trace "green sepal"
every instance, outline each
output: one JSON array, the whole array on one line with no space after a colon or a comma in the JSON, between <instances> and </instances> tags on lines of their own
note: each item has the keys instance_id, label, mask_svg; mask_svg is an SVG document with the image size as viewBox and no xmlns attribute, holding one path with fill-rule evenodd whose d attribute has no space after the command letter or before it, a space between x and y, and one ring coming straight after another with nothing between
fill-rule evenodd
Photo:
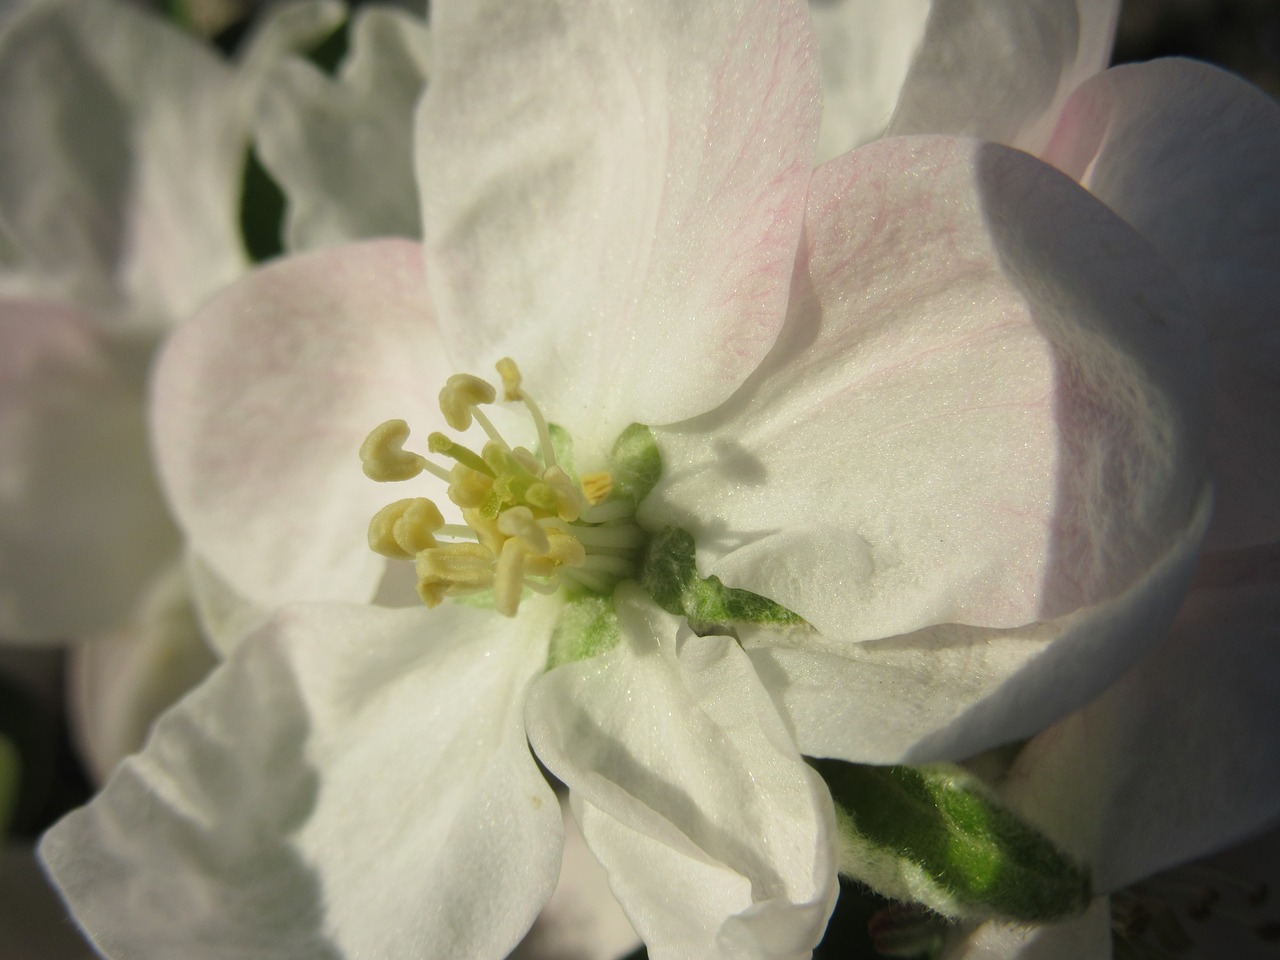
<instances>
[{"instance_id":1,"label":"green sepal","mask_svg":"<svg viewBox=\"0 0 1280 960\"><path fill-rule=\"evenodd\" d=\"M836 806L840 853L840 872L867 885L884 896L922 904L945 916L966 919L1000 918L1028 922L1059 920L1083 913L1092 899L1090 873L1057 848L1046 836L997 802L988 787L967 771L953 764L883 767L852 764L834 760L810 760L830 788Z\"/></svg>"},{"instance_id":2,"label":"green sepal","mask_svg":"<svg viewBox=\"0 0 1280 960\"><path fill-rule=\"evenodd\" d=\"M15 745L4 735L0 733L0 841L6 836L16 809L20 785L20 755Z\"/></svg>"},{"instance_id":3,"label":"green sepal","mask_svg":"<svg viewBox=\"0 0 1280 960\"><path fill-rule=\"evenodd\" d=\"M642 424L633 423L620 434L614 444L610 454L610 465L615 490L638 504L649 494L662 476L662 460L656 441L650 428Z\"/></svg>"},{"instance_id":4,"label":"green sepal","mask_svg":"<svg viewBox=\"0 0 1280 960\"><path fill-rule=\"evenodd\" d=\"M777 603L747 590L727 587L716 577L700 578L697 573L695 544L692 535L680 528L668 527L651 538L642 561L641 583L656 603L669 613L686 617L692 629L702 635L714 634L735 635L733 626L745 624L793 627L806 625L803 618Z\"/></svg>"},{"instance_id":5,"label":"green sepal","mask_svg":"<svg viewBox=\"0 0 1280 960\"><path fill-rule=\"evenodd\" d=\"M563 606L552 634L548 655L547 670L596 656L613 648L621 639L620 625L617 617L612 598L588 593L569 597Z\"/></svg>"},{"instance_id":6,"label":"green sepal","mask_svg":"<svg viewBox=\"0 0 1280 960\"><path fill-rule=\"evenodd\" d=\"M555 423L548 423L548 431L555 460L562 470L577 484L579 480L575 465L573 436L566 429Z\"/></svg>"}]
</instances>

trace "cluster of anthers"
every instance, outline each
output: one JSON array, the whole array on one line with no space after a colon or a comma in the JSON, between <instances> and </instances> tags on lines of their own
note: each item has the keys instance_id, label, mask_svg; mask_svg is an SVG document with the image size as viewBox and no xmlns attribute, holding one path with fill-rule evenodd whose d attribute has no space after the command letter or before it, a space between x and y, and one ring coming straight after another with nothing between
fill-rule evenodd
<instances>
[{"instance_id":1,"label":"cluster of anthers","mask_svg":"<svg viewBox=\"0 0 1280 960\"><path fill-rule=\"evenodd\" d=\"M479 454L439 432L428 435L429 452L455 461L447 468L403 448L410 429L404 420L389 420L372 430L359 451L365 475L378 482L405 481L427 471L448 483L448 497L461 511L464 524L447 524L435 502L423 497L398 500L379 510L369 525L370 548L392 559L415 560L418 593L429 608L447 598L492 590L497 611L514 617L525 588L548 595L568 585L599 594L609 594L620 580L633 576L646 536L633 521L635 506L628 497L613 496L613 477L607 472L589 473L575 481L556 459L549 427L542 412L521 386L521 375L515 362L506 357L497 364L506 402L522 401L537 428L539 451L508 444L479 407L496 401L496 390L490 383L469 374L452 375L440 393L440 408L450 428L463 432L476 422L490 438Z\"/></svg>"}]
</instances>

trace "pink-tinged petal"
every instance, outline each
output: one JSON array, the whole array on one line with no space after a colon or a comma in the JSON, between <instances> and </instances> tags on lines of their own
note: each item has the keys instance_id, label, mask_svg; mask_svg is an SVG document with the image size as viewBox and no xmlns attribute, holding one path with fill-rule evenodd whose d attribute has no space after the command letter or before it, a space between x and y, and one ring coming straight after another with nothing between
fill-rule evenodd
<instances>
[{"instance_id":1,"label":"pink-tinged petal","mask_svg":"<svg viewBox=\"0 0 1280 960\"><path fill-rule=\"evenodd\" d=\"M819 941L836 897L834 813L824 784L799 756L768 695L742 650L731 638L682 635L679 621L658 609L635 588L622 587L617 594L622 630L621 643L606 654L552 671L534 684L528 707L529 738L540 759L569 786L574 810L589 846L608 870L612 889L655 960L678 957L775 958L804 956Z\"/></svg>"},{"instance_id":2,"label":"pink-tinged petal","mask_svg":"<svg viewBox=\"0 0 1280 960\"><path fill-rule=\"evenodd\" d=\"M1048 140L1063 104L1077 86L1109 65L1120 0L943 0L934 4L921 49L908 74L889 134L942 133L968 135L1017 147L1036 154Z\"/></svg>"},{"instance_id":3,"label":"pink-tinged petal","mask_svg":"<svg viewBox=\"0 0 1280 960\"><path fill-rule=\"evenodd\" d=\"M820 638L796 637L786 646L763 630L744 633L744 642L806 755L875 763L919 762L966 757L998 744L1034 734L1094 696L1160 638L1186 588L1210 514L1207 496L1198 521L1147 574L1119 595L1056 619L1004 630L949 623L886 639L823 647Z\"/></svg>"},{"instance_id":4,"label":"pink-tinged petal","mask_svg":"<svg viewBox=\"0 0 1280 960\"><path fill-rule=\"evenodd\" d=\"M296 252L374 236L420 236L412 151L412 117L427 77L428 37L424 21L394 8L367 7L354 14L351 30L352 51L335 79L299 56L279 66L266 84L255 120L255 144L263 163L280 184L288 200L285 230L286 248Z\"/></svg>"},{"instance_id":5,"label":"pink-tinged petal","mask_svg":"<svg viewBox=\"0 0 1280 960\"><path fill-rule=\"evenodd\" d=\"M216 663L215 657L206 643L190 595L187 578L180 560L175 560L157 576L141 598L131 618L114 629L85 639L72 649L69 664L69 704L74 735L80 754L96 784L103 783L121 760L142 748L154 719L203 679Z\"/></svg>"},{"instance_id":6,"label":"pink-tinged petal","mask_svg":"<svg viewBox=\"0 0 1280 960\"><path fill-rule=\"evenodd\" d=\"M177 550L177 538L153 475L147 443L143 402L144 351L127 344L105 342L94 332L91 318L73 308L43 302L0 300L0 515L0 635L8 639L64 639L109 627L127 616L144 585Z\"/></svg>"},{"instance_id":7,"label":"pink-tinged petal","mask_svg":"<svg viewBox=\"0 0 1280 960\"><path fill-rule=\"evenodd\" d=\"M955 935L939 955L939 960L1102 960L1111 956L1112 939L1110 902L1105 896L1095 899L1086 913L1069 921L1042 925L1017 925L992 921L981 924L974 930Z\"/></svg>"},{"instance_id":8,"label":"pink-tinged petal","mask_svg":"<svg viewBox=\"0 0 1280 960\"><path fill-rule=\"evenodd\" d=\"M387 419L405 418L424 447L427 433L444 425L439 411L431 407L450 370L424 289L419 246L387 239L279 261L252 274L210 300L166 345L155 376L153 426L160 470L176 514L193 547L223 580L250 602L266 606L294 600L367 600L372 596L386 564L367 547L366 526L375 511L391 501L411 496L443 494L443 484L425 476L409 483L377 484L363 474L357 451L371 429Z\"/></svg>"},{"instance_id":9,"label":"pink-tinged petal","mask_svg":"<svg viewBox=\"0 0 1280 960\"><path fill-rule=\"evenodd\" d=\"M255 957L267 960L408 956L501 958L519 941L554 888L561 847L560 807L529 753L522 722L525 689L544 662L555 604L542 604L511 621L474 609L390 611L334 605L298 606L279 616L159 722L145 751L126 761L91 804L61 820L41 841L41 857L82 927L105 954L140 959Z\"/></svg>"},{"instance_id":10,"label":"pink-tinged petal","mask_svg":"<svg viewBox=\"0 0 1280 960\"><path fill-rule=\"evenodd\" d=\"M1186 537L1205 488L1204 426L1207 386L1198 324L1167 265L1133 231L1065 176L1025 154L999 146L952 138L900 138L872 143L816 172L788 326L770 357L732 400L714 413L656 432L665 472L638 515L652 529L675 523L695 535L703 573L769 597L803 616L830 645L883 639L942 624L1013 628L1066 615L1125 593Z\"/></svg>"},{"instance_id":11,"label":"pink-tinged petal","mask_svg":"<svg viewBox=\"0 0 1280 960\"><path fill-rule=\"evenodd\" d=\"M238 205L247 127L237 99L232 70L196 38L131 5L90 0L53 0L26 5L7 22L0 38L0 141L7 145L0 183L0 215L30 266L46 283L87 306L127 315L128 322L156 328L176 321L206 294L244 269L245 260L239 238Z\"/></svg>"},{"instance_id":12,"label":"pink-tinged petal","mask_svg":"<svg viewBox=\"0 0 1280 960\"><path fill-rule=\"evenodd\" d=\"M809 5L820 54L823 89L823 113L817 155L822 162L880 137L888 126L909 68L923 40L930 9L929 0L895 0L890 4L880 0L811 0Z\"/></svg>"},{"instance_id":13,"label":"pink-tinged petal","mask_svg":"<svg viewBox=\"0 0 1280 960\"><path fill-rule=\"evenodd\" d=\"M809 705L816 718L858 710L827 673L797 678L807 652L882 664L882 680L897 676L904 699L884 725L871 713L816 741L798 728L802 751L871 760L956 755L1038 729L1095 695L1137 659L1174 615L1207 513L1204 428L1207 394L1200 329L1166 263L1117 217L1052 167L1008 148L949 138L901 138L876 142L822 168L816 173L789 326L759 371L721 411L657 432L664 475L638 514L649 527L684 526L696 539L702 573L773 599L804 617L815 631L780 641L797 649L790 682L830 692L831 705Z\"/></svg>"},{"instance_id":14,"label":"pink-tinged petal","mask_svg":"<svg viewBox=\"0 0 1280 960\"><path fill-rule=\"evenodd\" d=\"M270 611L250 602L221 577L193 550L188 549L184 558L185 576L193 609L208 646L218 657L224 659L230 655L241 641L269 619Z\"/></svg>"},{"instance_id":15,"label":"pink-tinged petal","mask_svg":"<svg viewBox=\"0 0 1280 960\"><path fill-rule=\"evenodd\" d=\"M527 387L580 439L605 449L629 422L666 423L712 408L731 393L767 353L782 323L818 126L819 80L806 9L800 0L736 0L570 3L559 0L467 0L433 4L434 71L418 119L418 165L430 282L452 358L464 369L485 369L506 353L525 366Z\"/></svg>"},{"instance_id":16,"label":"pink-tinged petal","mask_svg":"<svg viewBox=\"0 0 1280 960\"><path fill-rule=\"evenodd\" d=\"M561 798L564 830L564 848L560 876L554 893L526 937L508 960L613 960L628 956L642 944L609 888L607 874L588 847L571 813L566 795Z\"/></svg>"},{"instance_id":17,"label":"pink-tinged petal","mask_svg":"<svg viewBox=\"0 0 1280 960\"><path fill-rule=\"evenodd\" d=\"M1274 546L1231 554L1208 555L1202 565L1192 592L1168 639L1097 700L1032 740L1018 758L1003 788L1007 798L1067 849L1094 865L1096 889L1107 892L1245 837L1280 816L1280 679L1275 666L1280 640L1280 550Z\"/></svg>"},{"instance_id":18,"label":"pink-tinged petal","mask_svg":"<svg viewBox=\"0 0 1280 960\"><path fill-rule=\"evenodd\" d=\"M1148 238L1173 263L1190 292L1199 298L1210 340L1216 384L1216 416L1211 436L1218 512L1209 542L1211 549L1228 549L1271 542L1280 536L1280 416L1280 381L1274 373L1280 360L1280 180L1275 159L1280 156L1280 105L1257 89L1218 69L1191 61L1169 60L1112 69L1082 86L1068 103L1044 157L1075 177Z\"/></svg>"}]
</instances>

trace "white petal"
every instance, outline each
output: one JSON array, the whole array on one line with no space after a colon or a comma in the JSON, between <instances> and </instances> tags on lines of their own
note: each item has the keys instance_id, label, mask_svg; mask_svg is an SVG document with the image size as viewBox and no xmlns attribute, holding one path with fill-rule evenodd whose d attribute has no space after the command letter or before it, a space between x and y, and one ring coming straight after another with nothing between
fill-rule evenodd
<instances>
[{"instance_id":1,"label":"white petal","mask_svg":"<svg viewBox=\"0 0 1280 960\"><path fill-rule=\"evenodd\" d=\"M1095 888L1106 892L1249 835L1280 815L1280 689L1274 664L1280 616L1280 582L1275 547L1260 555L1210 556L1202 566L1198 588L1193 591L1168 640L1096 701L1032 740L1015 763L1004 789L1009 800L1076 855L1095 865Z\"/></svg>"},{"instance_id":2,"label":"white petal","mask_svg":"<svg viewBox=\"0 0 1280 960\"><path fill-rule=\"evenodd\" d=\"M830 159L881 136L888 125L910 65L921 44L930 8L929 0L813 0L809 4L819 49L823 84L823 113L817 153L819 161Z\"/></svg>"},{"instance_id":3,"label":"white petal","mask_svg":"<svg viewBox=\"0 0 1280 960\"><path fill-rule=\"evenodd\" d=\"M1280 478L1280 382L1274 374L1280 355L1280 182L1274 160L1280 153L1280 106L1269 96L1221 70L1190 61L1168 60L1113 69L1083 85L1068 103L1045 157L1079 180L1142 233L1173 263L1192 294L1200 298L1211 342L1216 382L1216 418L1211 437L1219 509L1209 547L1224 549L1267 543L1280 538L1280 509L1274 497Z\"/></svg>"},{"instance_id":4,"label":"white petal","mask_svg":"<svg viewBox=\"0 0 1280 960\"><path fill-rule=\"evenodd\" d=\"M588 848L571 813L567 797L561 797L564 832L564 849L560 875L555 891L530 931L508 960L616 960L633 952L642 944L609 888L606 872Z\"/></svg>"},{"instance_id":5,"label":"white petal","mask_svg":"<svg viewBox=\"0 0 1280 960\"><path fill-rule=\"evenodd\" d=\"M70 663L70 705L74 733L80 752L97 784L103 783L122 758L141 749L154 719L206 676L216 661L204 639L191 599L183 566L176 558L151 584L128 621L103 634L88 637L73 648Z\"/></svg>"},{"instance_id":6,"label":"white petal","mask_svg":"<svg viewBox=\"0 0 1280 960\"><path fill-rule=\"evenodd\" d=\"M286 249L301 251L372 236L420 236L412 155L413 112L427 77L428 37L424 21L392 8L369 7L356 12L351 29L351 52L338 76L332 79L299 57L281 64L266 85L255 120L256 145L264 165L279 182L288 200L285 230Z\"/></svg>"},{"instance_id":7,"label":"white petal","mask_svg":"<svg viewBox=\"0 0 1280 960\"><path fill-rule=\"evenodd\" d=\"M950 138L900 138L875 142L819 169L811 189L806 255L798 267L788 328L766 362L731 401L710 415L657 432L665 473L639 514L651 529L675 523L695 535L703 572L773 599L800 614L831 644L880 639L946 623L1008 628L1054 618L1119 595L1149 571L1192 525L1205 483L1206 376L1198 324L1163 260L1085 192L1041 162L1006 148Z\"/></svg>"},{"instance_id":8,"label":"white petal","mask_svg":"<svg viewBox=\"0 0 1280 960\"><path fill-rule=\"evenodd\" d=\"M83 0L31 3L10 20L0 41L0 140L8 146L0 184L0 214L34 270L82 304L128 313L129 322L154 327L171 323L245 266L239 237L238 206L246 127L236 97L232 72L206 44L131 5Z\"/></svg>"},{"instance_id":9,"label":"white petal","mask_svg":"<svg viewBox=\"0 0 1280 960\"><path fill-rule=\"evenodd\" d=\"M159 721L145 752L125 762L94 801L57 824L43 839L40 854L79 922L105 954L140 959L255 957L264 960L411 956L501 958L517 943L553 890L561 844L559 806L529 753L521 722L526 684L543 665L554 605L543 603L510 622L485 611L451 607L435 611L390 611L333 605L293 607L248 641L210 679Z\"/></svg>"},{"instance_id":10,"label":"white petal","mask_svg":"<svg viewBox=\"0 0 1280 960\"><path fill-rule=\"evenodd\" d=\"M836 896L833 809L824 784L798 755L768 696L736 642L724 637L677 636L680 622L659 610L636 589L623 587L617 595L623 630L621 643L610 652L551 672L535 684L528 710L529 736L540 759L569 785L574 810L589 846L609 871L612 889L655 960L674 957L775 958L805 956L821 937Z\"/></svg>"},{"instance_id":11,"label":"white petal","mask_svg":"<svg viewBox=\"0 0 1280 960\"><path fill-rule=\"evenodd\" d=\"M1120 5L1118 0L950 0L934 4L921 49L908 74L889 134L942 133L970 135L1037 153L1048 140L1062 105L1078 85L1108 65Z\"/></svg>"},{"instance_id":12,"label":"white petal","mask_svg":"<svg viewBox=\"0 0 1280 960\"><path fill-rule=\"evenodd\" d=\"M1111 956L1111 915L1109 899L1102 897L1095 899L1086 914L1068 921L1042 925L1015 925L992 921L981 924L960 942L949 944L940 955L940 960L1100 960Z\"/></svg>"},{"instance_id":13,"label":"white petal","mask_svg":"<svg viewBox=\"0 0 1280 960\"><path fill-rule=\"evenodd\" d=\"M253 103L271 81L270 76L280 62L319 43L343 24L347 12L342 0L292 0L292 2L267 6L256 20L249 35L237 53L237 80L247 116L252 112Z\"/></svg>"},{"instance_id":14,"label":"white petal","mask_svg":"<svg viewBox=\"0 0 1280 960\"><path fill-rule=\"evenodd\" d=\"M525 366L527 386L579 440L603 451L629 422L666 423L711 408L731 392L768 351L781 325L818 124L819 82L806 11L800 0L766 3L731 0L571 3L560 0L433 3L434 72L419 115L418 161L431 288L454 359L464 368L485 368L506 353Z\"/></svg>"},{"instance_id":15,"label":"white petal","mask_svg":"<svg viewBox=\"0 0 1280 960\"><path fill-rule=\"evenodd\" d=\"M1119 596L1056 619L1006 630L946 623L902 636L821 649L811 642L789 648L763 630L743 634L757 669L775 696L804 754L860 762L891 763L963 758L997 744L1033 734L1097 694L1159 639L1186 587L1210 513L1207 497L1198 521L1177 546L1139 582ZM1162 620L1153 611L1167 611Z\"/></svg>"},{"instance_id":16,"label":"white petal","mask_svg":"<svg viewBox=\"0 0 1280 960\"><path fill-rule=\"evenodd\" d=\"M177 538L153 475L147 443L143 406L145 350L135 357L132 345L107 343L94 332L92 318L76 310L46 302L0 300L0 533L0 635L8 639L63 639L112 626L128 615L140 591L177 549Z\"/></svg>"},{"instance_id":17,"label":"white petal","mask_svg":"<svg viewBox=\"0 0 1280 960\"><path fill-rule=\"evenodd\" d=\"M721 411L657 433L665 474L639 513L652 529L675 523L695 535L703 573L773 599L804 617L817 630L813 639L795 638L789 684L837 694L839 686L815 663L798 682L805 649L878 664L905 699L892 698L889 723L878 723L847 697L805 706L828 733L823 713L846 717L842 743L797 727L802 750L862 760L936 755L1029 733L1095 694L1142 654L1172 616L1203 526L1205 385L1199 328L1164 261L1091 197L1044 164L1005 148L946 138L904 138L873 143L819 170L811 190L807 256L798 269L789 327L761 369ZM1075 667L1040 696L1057 665Z\"/></svg>"},{"instance_id":18,"label":"white petal","mask_svg":"<svg viewBox=\"0 0 1280 960\"><path fill-rule=\"evenodd\" d=\"M406 241L372 241L283 260L255 272L209 301L168 343L156 371L152 414L159 466L180 524L209 566L248 601L268 607L293 600L366 600L373 595L386 563L367 548L367 524L377 509L398 498L442 494L444 485L430 477L388 487L366 478L357 455L366 434L385 419L406 418L419 442L444 422L432 403L449 373L423 286L419 247Z\"/></svg>"},{"instance_id":19,"label":"white petal","mask_svg":"<svg viewBox=\"0 0 1280 960\"><path fill-rule=\"evenodd\" d=\"M236 590L193 550L187 550L184 560L185 573L190 592L190 598L201 629L211 649L221 658L227 658L243 638L258 628L268 619L271 612L251 602Z\"/></svg>"}]
</instances>

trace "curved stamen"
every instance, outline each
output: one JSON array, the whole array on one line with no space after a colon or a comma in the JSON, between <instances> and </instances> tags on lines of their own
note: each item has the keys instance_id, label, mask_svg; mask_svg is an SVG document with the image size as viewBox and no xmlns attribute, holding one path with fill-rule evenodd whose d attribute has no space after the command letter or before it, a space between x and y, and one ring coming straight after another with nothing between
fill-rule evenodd
<instances>
[{"instance_id":1,"label":"curved stamen","mask_svg":"<svg viewBox=\"0 0 1280 960\"><path fill-rule=\"evenodd\" d=\"M607 472L588 473L578 483L555 461L550 428L538 406L522 387L519 369L509 358L498 363L505 401L522 401L537 428L540 446L536 453L508 443L478 408L496 400L496 390L484 380L465 374L451 376L440 394L440 410L451 427L460 431L478 423L490 439L478 453L438 431L428 436L428 452L455 460L450 470L402 448L410 432L405 421L387 421L372 432L360 451L366 474L383 481L409 479L427 470L448 483L448 497L462 512L463 524L446 524L434 502L420 497L394 502L378 512L370 523L369 546L386 557L415 560L420 596L429 608L450 597L492 589L497 610L508 617L516 614L524 590L551 595L566 586L608 594L620 580L634 576L646 535L632 522L634 503L613 494L613 477Z\"/></svg>"}]
</instances>

